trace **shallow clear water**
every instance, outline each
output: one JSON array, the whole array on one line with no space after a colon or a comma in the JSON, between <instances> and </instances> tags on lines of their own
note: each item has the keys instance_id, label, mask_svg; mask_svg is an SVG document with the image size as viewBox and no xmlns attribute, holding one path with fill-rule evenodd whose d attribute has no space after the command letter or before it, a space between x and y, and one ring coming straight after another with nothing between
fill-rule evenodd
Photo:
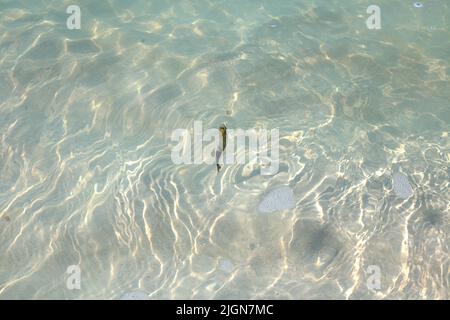
<instances>
[{"instance_id":1,"label":"shallow clear water","mask_svg":"<svg viewBox=\"0 0 450 320\"><path fill-rule=\"evenodd\" d=\"M424 7L416 8L413 1L380 0L382 29L370 31L366 26L368 1L319 0L313 1L232 0L158 1L76 1L81 9L81 30L66 29L68 1L18 1L0 0L0 299L115 299L135 290L148 294L150 298L225 299L267 298L284 299L449 299L450 165L450 3L444 0L422 1ZM225 121L230 128L278 128L280 132L280 172L271 176L256 175L247 164L225 165L219 175L213 165L175 165L171 159L171 133L178 128L192 128L194 121L202 121L205 128L217 128ZM266 213L256 210L267 191L284 184L293 189L295 208ZM72 265L80 266L80 289L69 290L67 268ZM380 272L379 287L371 287L374 266ZM407 179L399 182L392 179L400 171ZM408 194L408 181L414 195Z\"/></svg>"}]
</instances>

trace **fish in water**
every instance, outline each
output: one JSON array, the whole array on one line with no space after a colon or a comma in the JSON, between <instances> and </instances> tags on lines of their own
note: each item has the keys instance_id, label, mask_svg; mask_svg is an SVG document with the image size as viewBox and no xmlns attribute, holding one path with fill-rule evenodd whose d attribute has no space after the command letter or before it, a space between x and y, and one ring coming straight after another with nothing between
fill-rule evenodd
<instances>
[{"instance_id":1,"label":"fish in water","mask_svg":"<svg viewBox=\"0 0 450 320\"><path fill-rule=\"evenodd\" d=\"M219 164L219 160L226 147L226 143L227 129L224 123L223 125L221 125L219 129L220 133L219 145L217 146L216 155L216 161L217 171L219 172L221 168L221 165Z\"/></svg>"}]
</instances>

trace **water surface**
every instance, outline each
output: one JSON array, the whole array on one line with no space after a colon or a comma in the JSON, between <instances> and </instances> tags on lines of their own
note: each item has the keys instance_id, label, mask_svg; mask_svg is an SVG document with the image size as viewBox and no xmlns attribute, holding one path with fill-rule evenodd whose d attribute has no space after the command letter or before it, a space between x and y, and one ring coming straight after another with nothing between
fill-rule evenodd
<instances>
[{"instance_id":1,"label":"water surface","mask_svg":"<svg viewBox=\"0 0 450 320\"><path fill-rule=\"evenodd\" d=\"M293 0L127 1L78 1L82 15L80 31L66 28L66 1L0 1L0 299L116 299L131 291L145 292L151 299L448 299L450 255L449 131L450 115L450 6L446 0L423 1L423 8L416 8L413 1L380 0L382 29L370 31L366 26L368 1ZM271 177L255 174L244 165L225 165L219 175L212 165L175 165L171 159L171 133L178 128L192 128L194 121L202 121L205 128L217 128L225 121L230 128L280 128L280 171ZM275 212L258 212L258 205L270 189L288 185L295 197L295 207ZM400 198L392 187L395 173L405 175L414 195ZM81 271L81 290L68 290L66 269L77 264ZM381 288L369 288L370 266L379 266Z\"/></svg>"}]
</instances>

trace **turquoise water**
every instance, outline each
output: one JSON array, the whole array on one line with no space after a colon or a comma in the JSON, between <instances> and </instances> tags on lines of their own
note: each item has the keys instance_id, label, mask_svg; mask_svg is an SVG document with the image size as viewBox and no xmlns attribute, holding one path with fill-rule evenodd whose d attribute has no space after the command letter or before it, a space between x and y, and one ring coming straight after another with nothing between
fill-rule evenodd
<instances>
[{"instance_id":1,"label":"turquoise water","mask_svg":"<svg viewBox=\"0 0 450 320\"><path fill-rule=\"evenodd\" d=\"M202 1L16 1L0 0L0 299L118 299L126 293L139 291L153 299L382 299L449 299L450 165L450 2L426 0L419 9L410 0L378 0L381 11L381 30L369 30L366 25L368 1L318 0L314 1L232 0ZM192 129L194 121L202 121L204 128L217 128L225 121L230 128L278 128L280 133L280 171L268 177L257 173L258 164L225 165L219 174L211 164L173 164L171 133L178 128ZM273 212L258 212L258 206L271 189L288 184L295 198L295 207ZM81 29L68 30L66 7L75 3L81 8ZM80 289L69 289L67 267L75 265L80 269ZM380 271L379 286L371 287L373 265ZM400 171L405 178L393 180Z\"/></svg>"}]
</instances>

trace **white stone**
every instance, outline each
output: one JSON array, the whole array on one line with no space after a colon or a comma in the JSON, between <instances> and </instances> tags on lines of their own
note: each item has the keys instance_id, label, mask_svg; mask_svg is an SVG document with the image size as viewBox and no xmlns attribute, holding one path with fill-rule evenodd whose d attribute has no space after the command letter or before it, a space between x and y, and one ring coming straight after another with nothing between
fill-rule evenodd
<instances>
[{"instance_id":1,"label":"white stone","mask_svg":"<svg viewBox=\"0 0 450 320\"><path fill-rule=\"evenodd\" d=\"M269 213L282 210L289 209L293 208L295 206L295 202L293 190L287 186L280 186L282 187L277 187L268 192L261 201L258 206L258 211L264 213Z\"/></svg>"},{"instance_id":2,"label":"white stone","mask_svg":"<svg viewBox=\"0 0 450 320\"><path fill-rule=\"evenodd\" d=\"M120 299L121 300L149 300L149 295L142 291L132 291L134 292L129 292L122 295Z\"/></svg>"},{"instance_id":3,"label":"white stone","mask_svg":"<svg viewBox=\"0 0 450 320\"><path fill-rule=\"evenodd\" d=\"M407 176L402 173L394 173L393 178L393 187L395 194L401 198L405 199L409 197L414 193L410 183Z\"/></svg>"}]
</instances>

